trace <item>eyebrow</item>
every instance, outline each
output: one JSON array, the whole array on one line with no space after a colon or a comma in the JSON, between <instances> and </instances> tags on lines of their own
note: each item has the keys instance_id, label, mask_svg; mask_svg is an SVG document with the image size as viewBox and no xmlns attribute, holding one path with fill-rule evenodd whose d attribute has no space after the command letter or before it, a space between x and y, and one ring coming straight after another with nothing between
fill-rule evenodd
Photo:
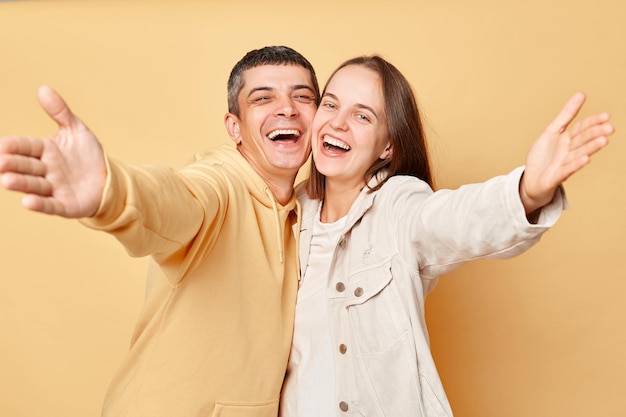
<instances>
[{"instance_id":1,"label":"eyebrow","mask_svg":"<svg viewBox=\"0 0 626 417\"><path fill-rule=\"evenodd\" d=\"M312 92L314 92L314 90L312 86L304 84L300 85L295 85L292 87L292 91L303 89L306 89Z\"/></svg>"},{"instance_id":2,"label":"eyebrow","mask_svg":"<svg viewBox=\"0 0 626 417\"><path fill-rule=\"evenodd\" d=\"M247 96L248 98L255 93L259 91L264 91L271 92L276 90L275 88L268 86L262 86L251 89ZM302 85L295 85L290 88L291 91L296 91L302 89L306 89L313 93L314 93L314 89L309 85L304 84Z\"/></svg>"},{"instance_id":3,"label":"eyebrow","mask_svg":"<svg viewBox=\"0 0 626 417\"><path fill-rule=\"evenodd\" d=\"M261 86L263 87L258 87L251 89L247 96L248 98L258 91L266 91L270 92L275 90L274 88L265 86Z\"/></svg>"},{"instance_id":4,"label":"eyebrow","mask_svg":"<svg viewBox=\"0 0 626 417\"><path fill-rule=\"evenodd\" d=\"M364 104L358 103L356 103L356 107L367 110L373 114L376 118L380 118L379 117L376 111L371 107ZM339 101L338 97L335 95L331 93L326 92L323 97L329 96L335 100Z\"/></svg>"}]
</instances>

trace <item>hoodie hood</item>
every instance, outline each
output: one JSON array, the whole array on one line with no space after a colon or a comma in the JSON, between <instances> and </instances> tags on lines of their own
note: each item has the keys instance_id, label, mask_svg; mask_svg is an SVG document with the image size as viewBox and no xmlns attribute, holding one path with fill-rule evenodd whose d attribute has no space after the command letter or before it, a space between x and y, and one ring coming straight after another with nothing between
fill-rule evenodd
<instances>
[{"instance_id":1,"label":"hoodie hood","mask_svg":"<svg viewBox=\"0 0 626 417\"><path fill-rule=\"evenodd\" d=\"M236 170L240 178L244 181L251 196L257 201L268 208L272 209L274 216L277 246L281 263L284 263L284 222L280 220L281 218L280 212L287 212L296 211L298 227L295 229L299 231L300 215L300 208L294 192L287 204L283 205L278 202L269 187L257 172L253 169L245 158L235 149L230 146L224 145L205 153L196 155L196 160L202 160L212 164L223 165L230 165Z\"/></svg>"}]
</instances>

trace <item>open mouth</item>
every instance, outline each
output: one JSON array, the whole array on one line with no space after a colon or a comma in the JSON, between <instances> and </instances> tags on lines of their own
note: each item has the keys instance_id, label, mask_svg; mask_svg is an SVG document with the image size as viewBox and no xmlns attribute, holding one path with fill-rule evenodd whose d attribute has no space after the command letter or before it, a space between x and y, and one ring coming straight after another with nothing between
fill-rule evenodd
<instances>
[{"instance_id":1,"label":"open mouth","mask_svg":"<svg viewBox=\"0 0 626 417\"><path fill-rule=\"evenodd\" d=\"M337 150L346 152L351 150L350 146L344 142L335 138L334 138L326 136L323 139L323 145L326 150L331 151L337 151Z\"/></svg>"},{"instance_id":2,"label":"open mouth","mask_svg":"<svg viewBox=\"0 0 626 417\"><path fill-rule=\"evenodd\" d=\"M272 141L288 140L292 140L294 141L298 139L301 133L295 129L279 129L271 132L266 136Z\"/></svg>"}]
</instances>

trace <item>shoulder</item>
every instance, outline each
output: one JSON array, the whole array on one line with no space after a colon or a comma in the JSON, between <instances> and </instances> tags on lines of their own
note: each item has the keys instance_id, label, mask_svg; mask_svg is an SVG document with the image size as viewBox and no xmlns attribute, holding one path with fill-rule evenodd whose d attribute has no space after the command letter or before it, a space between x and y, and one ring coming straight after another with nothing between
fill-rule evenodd
<instances>
[{"instance_id":1,"label":"shoulder","mask_svg":"<svg viewBox=\"0 0 626 417\"><path fill-rule=\"evenodd\" d=\"M194 159L181 169L182 174L189 176L199 176L205 179L210 178L214 178L219 181L225 181L228 183L241 184L251 188L259 188L263 190L265 184L262 179L254 170L242 155L235 149L227 145L223 145L216 148L200 152L194 155Z\"/></svg>"},{"instance_id":2,"label":"shoulder","mask_svg":"<svg viewBox=\"0 0 626 417\"><path fill-rule=\"evenodd\" d=\"M402 175L396 175L389 178L381 188L378 193L383 196L388 197L417 193L431 194L433 192L431 187L424 181L414 176Z\"/></svg>"},{"instance_id":3,"label":"shoulder","mask_svg":"<svg viewBox=\"0 0 626 417\"><path fill-rule=\"evenodd\" d=\"M373 211L387 217L391 218L406 219L415 213L418 207L422 206L424 202L428 200L433 193L431 187L424 181L412 176L402 175L398 175L390 178L384 183L382 187L373 193L372 197Z\"/></svg>"},{"instance_id":4,"label":"shoulder","mask_svg":"<svg viewBox=\"0 0 626 417\"><path fill-rule=\"evenodd\" d=\"M227 198L250 198L250 194L262 199L268 199L264 192L265 184L238 151L228 146L224 145L219 147L201 152L195 154L192 161L178 171L190 190L201 199L203 194L207 196L211 194L222 199Z\"/></svg>"},{"instance_id":5,"label":"shoulder","mask_svg":"<svg viewBox=\"0 0 626 417\"><path fill-rule=\"evenodd\" d=\"M241 155L234 149L226 145L223 145L218 147L201 151L194 154L193 158L188 162L187 166L218 166L239 165L240 163L245 161Z\"/></svg>"},{"instance_id":6,"label":"shoulder","mask_svg":"<svg viewBox=\"0 0 626 417\"><path fill-rule=\"evenodd\" d=\"M298 199L299 200L307 198L306 187L306 180L299 183L295 186L295 193Z\"/></svg>"},{"instance_id":7,"label":"shoulder","mask_svg":"<svg viewBox=\"0 0 626 417\"><path fill-rule=\"evenodd\" d=\"M296 197L298 202L302 208L302 212L303 218L307 218L316 212L320 201L318 200L311 199L308 195L306 191L306 181L300 182L295 188Z\"/></svg>"}]
</instances>

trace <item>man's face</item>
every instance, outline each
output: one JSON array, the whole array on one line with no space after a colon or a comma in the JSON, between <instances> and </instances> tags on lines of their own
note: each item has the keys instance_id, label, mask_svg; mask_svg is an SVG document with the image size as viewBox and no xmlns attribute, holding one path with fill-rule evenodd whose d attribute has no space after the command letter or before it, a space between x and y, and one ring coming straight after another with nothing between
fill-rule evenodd
<instances>
[{"instance_id":1,"label":"man's face","mask_svg":"<svg viewBox=\"0 0 626 417\"><path fill-rule=\"evenodd\" d=\"M309 71L301 66L293 65L264 65L249 69L244 72L244 86L238 97L240 116L238 117L230 113L226 115L225 122L231 138L238 144L239 151L261 177L268 183L280 182L286 179L293 181L299 168L304 164L310 154L310 126L316 110L315 92Z\"/></svg>"}]
</instances>

